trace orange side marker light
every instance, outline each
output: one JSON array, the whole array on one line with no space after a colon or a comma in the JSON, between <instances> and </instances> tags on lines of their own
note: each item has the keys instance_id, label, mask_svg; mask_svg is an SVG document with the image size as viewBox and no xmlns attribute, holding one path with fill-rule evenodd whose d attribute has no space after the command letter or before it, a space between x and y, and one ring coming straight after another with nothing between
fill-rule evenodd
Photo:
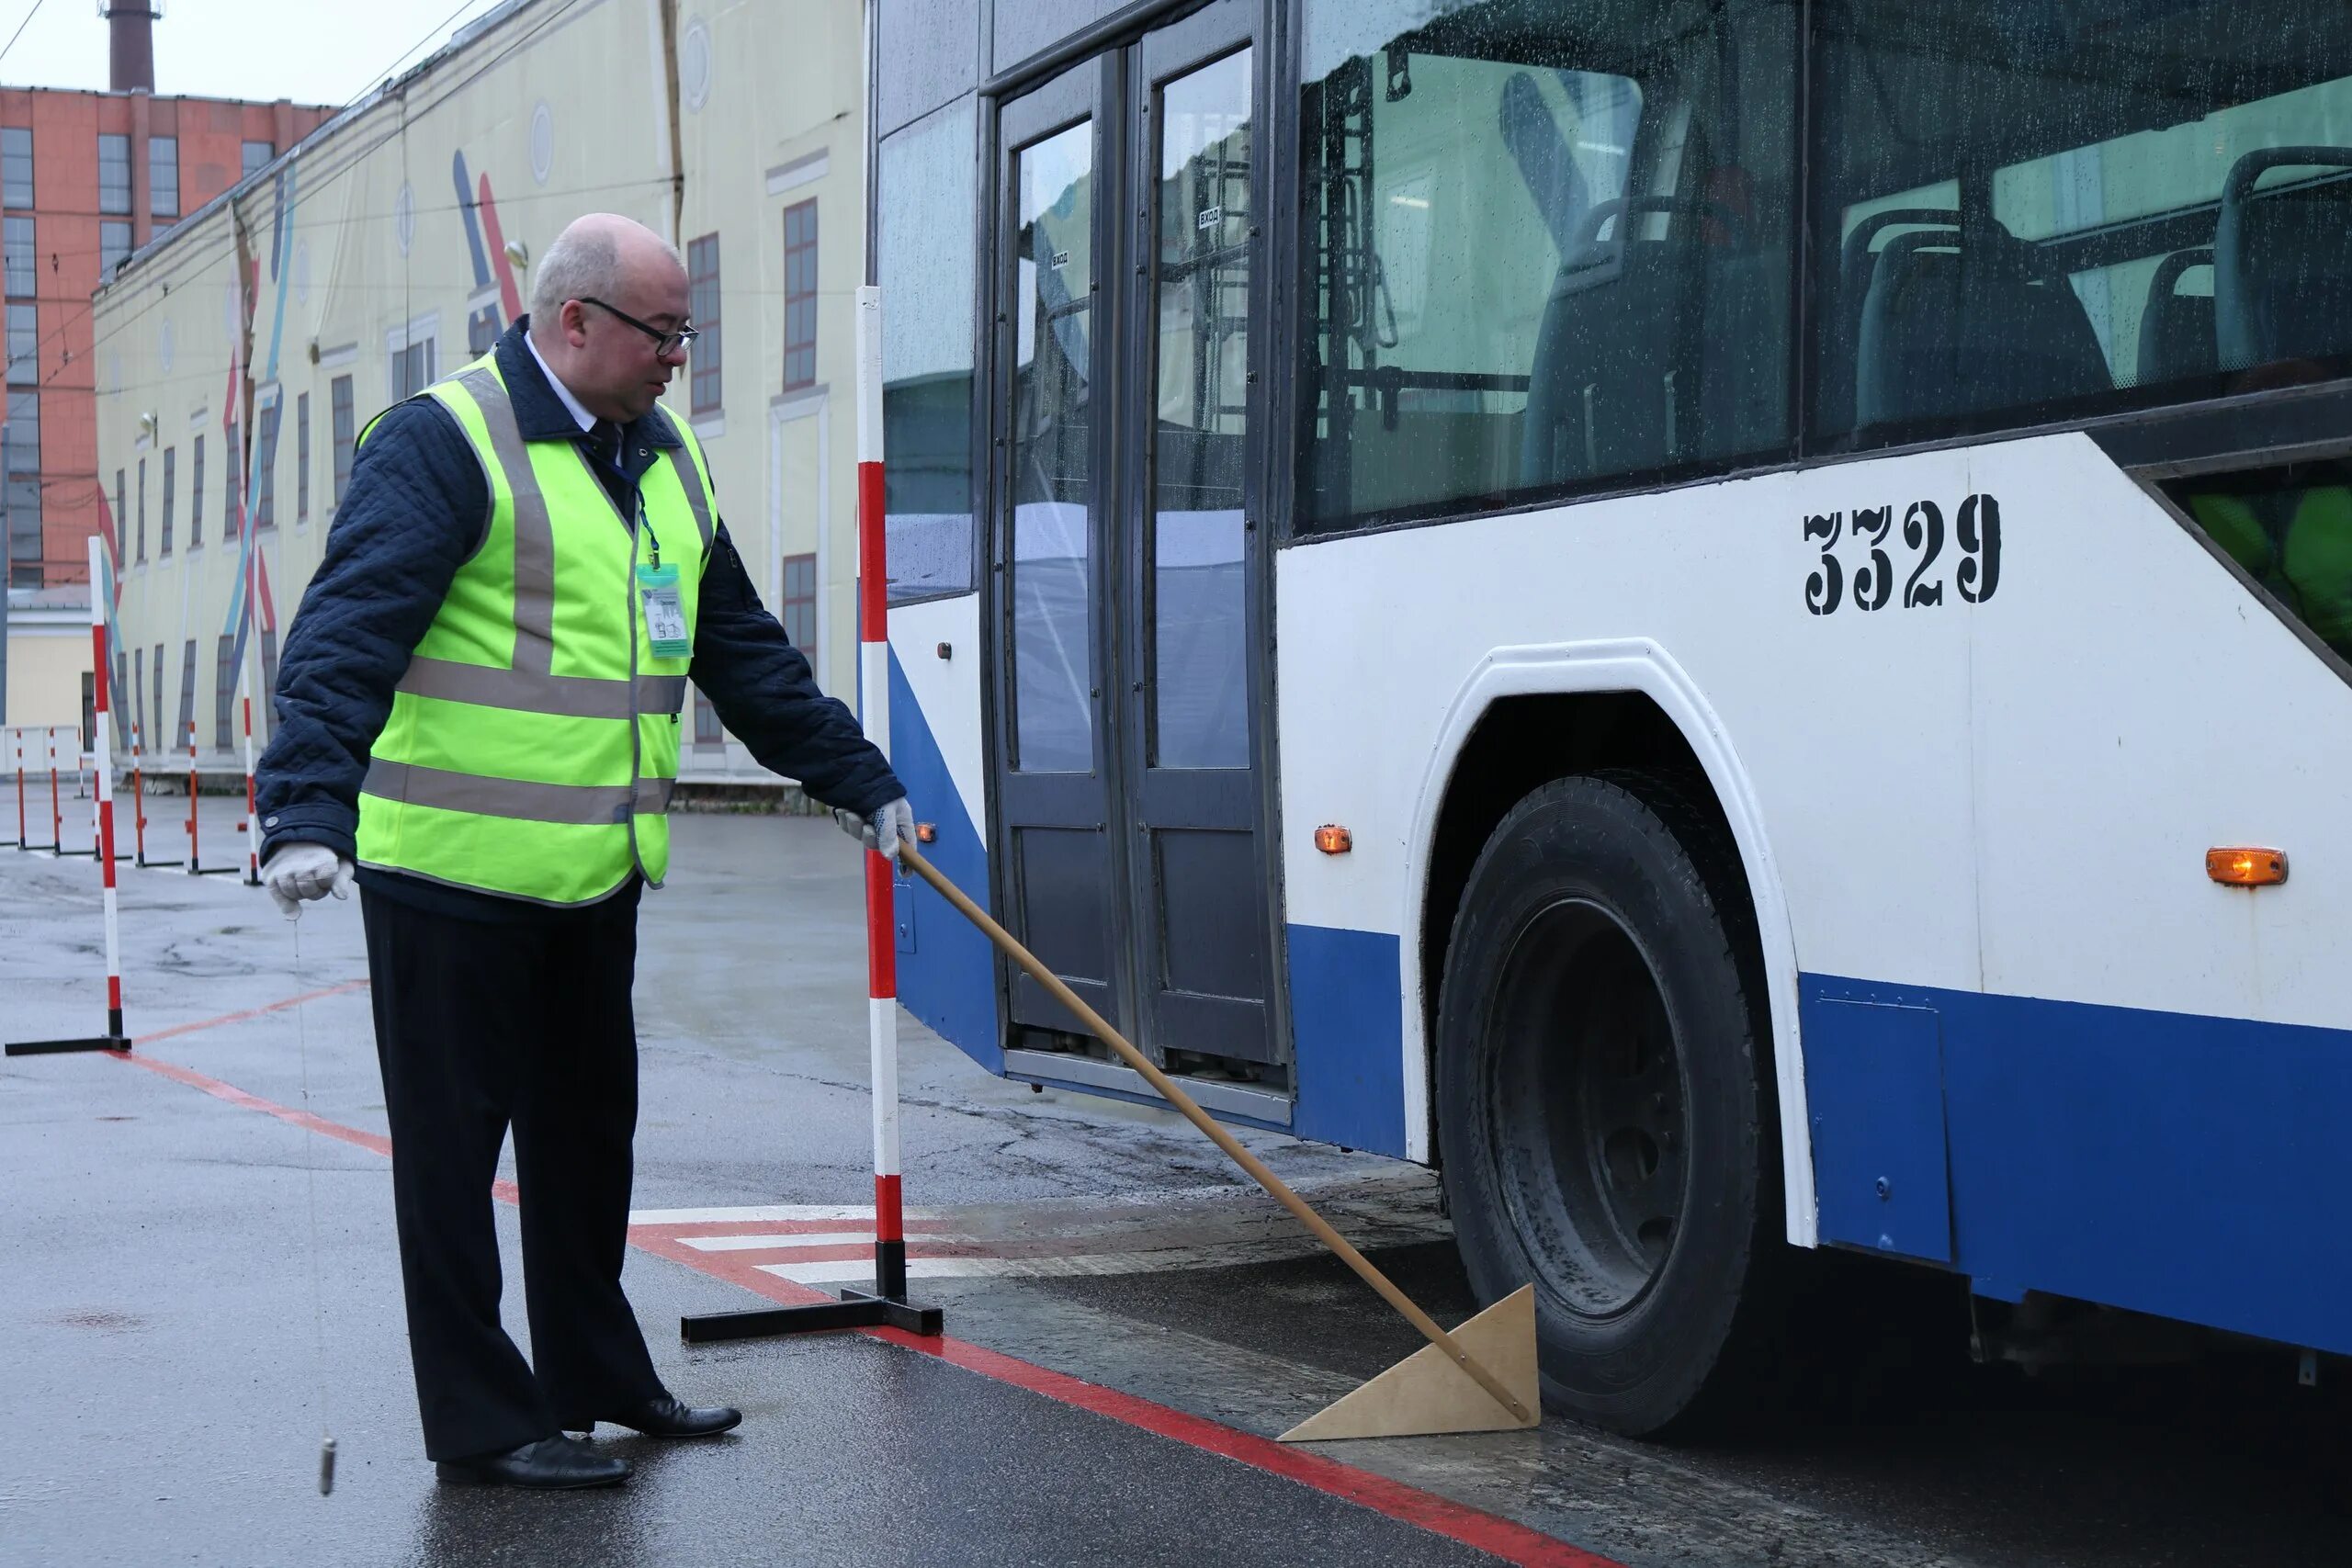
<instances>
[{"instance_id":1,"label":"orange side marker light","mask_svg":"<svg viewBox=\"0 0 2352 1568\"><path fill-rule=\"evenodd\" d=\"M935 824L931 822L920 822L916 825L915 837L920 843L931 844L936 841L937 830Z\"/></svg>"},{"instance_id":2,"label":"orange side marker light","mask_svg":"<svg viewBox=\"0 0 2352 1568\"><path fill-rule=\"evenodd\" d=\"M2253 847L2225 847L2210 849L2206 856L2206 872L2211 880L2223 886L2247 888L2282 884L2287 879L2287 862L2284 851Z\"/></svg>"},{"instance_id":3,"label":"orange side marker light","mask_svg":"<svg viewBox=\"0 0 2352 1568\"><path fill-rule=\"evenodd\" d=\"M1349 852L1352 847L1352 837L1348 828L1333 825L1326 825L1317 829L1314 835L1315 846L1325 854L1336 855Z\"/></svg>"}]
</instances>

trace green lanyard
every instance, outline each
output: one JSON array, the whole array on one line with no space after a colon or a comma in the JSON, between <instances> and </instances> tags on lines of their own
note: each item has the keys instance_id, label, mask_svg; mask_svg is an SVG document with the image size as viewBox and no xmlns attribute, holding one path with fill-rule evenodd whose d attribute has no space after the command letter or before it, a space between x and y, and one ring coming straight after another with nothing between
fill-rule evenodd
<instances>
[{"instance_id":1,"label":"green lanyard","mask_svg":"<svg viewBox=\"0 0 2352 1568\"><path fill-rule=\"evenodd\" d=\"M640 495L639 502L639 523L647 539L650 559L635 567L635 572L650 650L657 658L674 659L692 657L692 643L681 600L678 568L661 566L658 537L653 532Z\"/></svg>"}]
</instances>

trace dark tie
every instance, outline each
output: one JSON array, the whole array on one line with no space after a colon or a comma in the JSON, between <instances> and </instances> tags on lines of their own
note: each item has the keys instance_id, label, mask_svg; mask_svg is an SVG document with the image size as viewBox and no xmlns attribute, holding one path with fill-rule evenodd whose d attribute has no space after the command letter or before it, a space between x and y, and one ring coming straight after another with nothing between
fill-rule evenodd
<instances>
[{"instance_id":1,"label":"dark tie","mask_svg":"<svg viewBox=\"0 0 2352 1568\"><path fill-rule=\"evenodd\" d=\"M618 450L621 434L618 426L609 420L597 419L586 434L590 453L604 468L618 469Z\"/></svg>"},{"instance_id":2,"label":"dark tie","mask_svg":"<svg viewBox=\"0 0 2352 1568\"><path fill-rule=\"evenodd\" d=\"M626 516L629 513L633 486L628 478L621 460L622 430L610 420L598 419L583 437L593 469L600 482Z\"/></svg>"}]
</instances>

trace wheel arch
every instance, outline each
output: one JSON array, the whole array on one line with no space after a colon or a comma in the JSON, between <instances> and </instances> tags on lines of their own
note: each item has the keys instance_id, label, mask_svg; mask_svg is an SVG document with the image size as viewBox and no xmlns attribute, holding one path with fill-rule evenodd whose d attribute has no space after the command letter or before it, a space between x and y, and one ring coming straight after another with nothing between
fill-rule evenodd
<instances>
[{"instance_id":1,"label":"wheel arch","mask_svg":"<svg viewBox=\"0 0 2352 1568\"><path fill-rule=\"evenodd\" d=\"M1451 700L1415 801L1403 869L1407 940L1399 942L1407 1155L1426 1163L1434 1154L1432 1088L1434 1020L1444 952L1468 863L1510 806L1549 779L1599 766L1681 764L1697 768L1736 845L1747 881L1765 976L1773 1071L1779 1108L1787 1239L1812 1247L1817 1236L1792 930L1761 809L1735 743L1694 682L1664 649L1648 639L1613 639L1495 649L1467 675Z\"/></svg>"}]
</instances>

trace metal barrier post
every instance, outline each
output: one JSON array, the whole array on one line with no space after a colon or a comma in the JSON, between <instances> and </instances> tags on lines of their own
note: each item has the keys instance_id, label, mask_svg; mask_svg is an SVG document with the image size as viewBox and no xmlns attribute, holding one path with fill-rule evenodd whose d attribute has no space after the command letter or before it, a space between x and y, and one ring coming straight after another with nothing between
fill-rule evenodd
<instances>
[{"instance_id":1,"label":"metal barrier post","mask_svg":"<svg viewBox=\"0 0 2352 1568\"><path fill-rule=\"evenodd\" d=\"M104 592L105 575L104 541L95 536L89 541L93 646L96 653L94 685L96 723L96 762L97 807L96 840L93 852L100 866L107 971L107 1029L102 1036L6 1043L4 1053L8 1056L98 1050L128 1051L131 1046L123 1028L117 891L114 853L110 718ZM54 728L50 744L54 756Z\"/></svg>"}]
</instances>

